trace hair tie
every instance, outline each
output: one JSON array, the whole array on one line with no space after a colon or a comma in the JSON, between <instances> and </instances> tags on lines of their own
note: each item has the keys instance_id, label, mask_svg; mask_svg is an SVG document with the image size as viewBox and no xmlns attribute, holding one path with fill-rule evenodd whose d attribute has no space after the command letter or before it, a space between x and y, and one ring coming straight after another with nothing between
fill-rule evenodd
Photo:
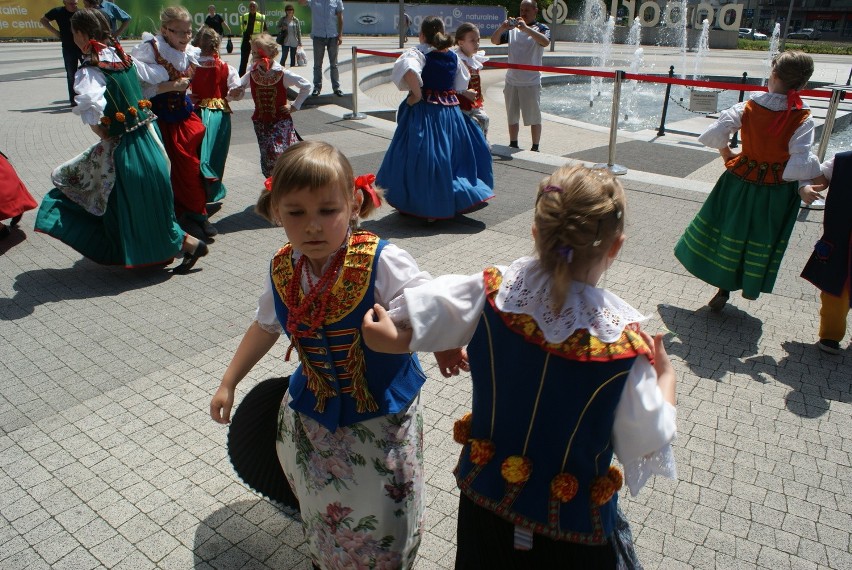
<instances>
[{"instance_id":1,"label":"hair tie","mask_svg":"<svg viewBox=\"0 0 852 570\"><path fill-rule=\"evenodd\" d=\"M556 249L557 253L564 258L569 265L573 260L574 248L570 246L564 246Z\"/></svg>"},{"instance_id":2,"label":"hair tie","mask_svg":"<svg viewBox=\"0 0 852 570\"><path fill-rule=\"evenodd\" d=\"M106 45L93 39L90 39L88 43L88 44L91 48L96 53L104 49L106 49Z\"/></svg>"},{"instance_id":3,"label":"hair tie","mask_svg":"<svg viewBox=\"0 0 852 570\"><path fill-rule=\"evenodd\" d=\"M270 192L271 192L272 188L272 177L269 177L265 180L264 185L265 191Z\"/></svg>"},{"instance_id":4,"label":"hair tie","mask_svg":"<svg viewBox=\"0 0 852 570\"><path fill-rule=\"evenodd\" d=\"M263 48L257 47L257 53L259 57L255 59L257 59L257 64L263 64L266 71L268 71L271 67L270 61L268 56Z\"/></svg>"},{"instance_id":5,"label":"hair tie","mask_svg":"<svg viewBox=\"0 0 852 570\"><path fill-rule=\"evenodd\" d=\"M376 178L374 174L365 174L355 178L354 184L357 189L359 189L370 197L374 206L377 208L381 206L381 201L375 189L372 185Z\"/></svg>"},{"instance_id":6,"label":"hair tie","mask_svg":"<svg viewBox=\"0 0 852 570\"><path fill-rule=\"evenodd\" d=\"M552 192L557 192L562 193L563 189L557 186L552 185L548 185L542 190L542 194Z\"/></svg>"}]
</instances>

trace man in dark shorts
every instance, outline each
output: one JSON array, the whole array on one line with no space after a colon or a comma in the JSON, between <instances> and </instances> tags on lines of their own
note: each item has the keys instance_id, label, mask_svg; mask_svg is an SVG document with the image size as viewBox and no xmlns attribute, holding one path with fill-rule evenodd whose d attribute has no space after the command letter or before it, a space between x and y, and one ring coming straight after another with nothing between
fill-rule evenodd
<instances>
[{"instance_id":1,"label":"man in dark shorts","mask_svg":"<svg viewBox=\"0 0 852 570\"><path fill-rule=\"evenodd\" d=\"M40 20L40 24L61 40L62 50L66 73L69 102L71 106L76 106L74 86L75 76L82 54L80 48L75 44L70 22L73 13L77 11L78 0L63 0L63 6L54 8L48 11ZM56 28L51 22L56 22Z\"/></svg>"}]
</instances>

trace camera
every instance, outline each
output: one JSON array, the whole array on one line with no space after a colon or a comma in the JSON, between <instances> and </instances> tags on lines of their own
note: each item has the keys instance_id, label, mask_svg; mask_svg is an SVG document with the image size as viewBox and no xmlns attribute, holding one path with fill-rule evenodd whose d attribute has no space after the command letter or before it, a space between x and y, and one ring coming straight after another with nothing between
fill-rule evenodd
<instances>
[{"instance_id":1,"label":"camera","mask_svg":"<svg viewBox=\"0 0 852 570\"><path fill-rule=\"evenodd\" d=\"M513 17L508 17L507 22L509 27L513 28L518 26L518 19Z\"/></svg>"}]
</instances>

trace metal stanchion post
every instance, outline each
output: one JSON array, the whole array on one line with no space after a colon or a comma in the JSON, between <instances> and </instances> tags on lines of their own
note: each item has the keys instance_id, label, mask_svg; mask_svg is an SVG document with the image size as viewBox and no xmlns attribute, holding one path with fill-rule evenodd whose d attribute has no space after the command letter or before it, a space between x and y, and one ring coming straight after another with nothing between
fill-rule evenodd
<instances>
[{"instance_id":1,"label":"metal stanchion post","mask_svg":"<svg viewBox=\"0 0 852 570\"><path fill-rule=\"evenodd\" d=\"M352 112L350 113L344 114L343 118L349 120L358 120L365 119L366 115L358 112L358 91L359 89L357 76L357 46L352 46L352 57L351 61L352 73Z\"/></svg>"},{"instance_id":2,"label":"metal stanchion post","mask_svg":"<svg viewBox=\"0 0 852 570\"><path fill-rule=\"evenodd\" d=\"M837 111L843 92L850 87L844 86L827 86L833 91L832 94L824 123L817 154L820 162L824 161L829 141L833 128Z\"/></svg>"},{"instance_id":3,"label":"metal stanchion post","mask_svg":"<svg viewBox=\"0 0 852 570\"><path fill-rule=\"evenodd\" d=\"M733 136L732 140L729 147L733 149L738 147L738 135L739 131L736 131ZM743 72L743 75L741 83L746 85L747 81L747 72ZM744 98L744 91L740 91L738 102L742 102Z\"/></svg>"},{"instance_id":4,"label":"metal stanchion post","mask_svg":"<svg viewBox=\"0 0 852 570\"><path fill-rule=\"evenodd\" d=\"M609 151L608 163L604 164L603 163L595 164L592 168L608 169L613 175L623 175L627 173L627 168L621 165L615 164L615 148L617 137L617 129L619 114L621 86L625 73L623 70L616 70L614 80L610 130Z\"/></svg>"},{"instance_id":5,"label":"metal stanchion post","mask_svg":"<svg viewBox=\"0 0 852 570\"><path fill-rule=\"evenodd\" d=\"M662 110L661 122L658 131L657 136L665 136L665 124L667 113L667 109L670 96L671 88L671 83L668 83L666 87L663 109ZM674 66L670 66L669 74L669 78L673 78L674 72Z\"/></svg>"}]
</instances>

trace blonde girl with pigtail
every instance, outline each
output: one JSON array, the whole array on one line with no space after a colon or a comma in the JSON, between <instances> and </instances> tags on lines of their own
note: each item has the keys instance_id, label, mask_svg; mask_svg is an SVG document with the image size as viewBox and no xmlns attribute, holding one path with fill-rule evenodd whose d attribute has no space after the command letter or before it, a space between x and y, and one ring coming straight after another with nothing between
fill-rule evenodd
<instances>
[{"instance_id":1,"label":"blonde girl with pigtail","mask_svg":"<svg viewBox=\"0 0 852 570\"><path fill-rule=\"evenodd\" d=\"M208 250L206 243L188 234L178 225L175 215L167 155L153 124L156 118L151 109L151 102L143 96L134 62L109 33L109 22L99 9L79 9L72 15L71 24L74 40L84 54L83 64L77 72L74 86L76 105L73 110L98 138L99 142L74 159L58 167L51 176L56 187L43 198L36 220L35 230L59 239L96 263L133 267L168 264L177 256L183 256L182 262L172 270L185 275Z\"/></svg>"},{"instance_id":2,"label":"blonde girl with pigtail","mask_svg":"<svg viewBox=\"0 0 852 570\"><path fill-rule=\"evenodd\" d=\"M221 37L212 27L202 26L193 38L192 45L200 50L197 66L190 86L191 100L194 106L194 112L200 117L205 128L205 132L200 151L200 166L202 174L207 181L206 190L208 203L217 202L226 197L227 189L222 182L231 139L231 112L228 96L230 91L239 87L240 79L236 69L221 59L219 53Z\"/></svg>"},{"instance_id":3,"label":"blonde girl with pigtail","mask_svg":"<svg viewBox=\"0 0 852 570\"><path fill-rule=\"evenodd\" d=\"M378 305L366 314L362 329L367 346L382 352L437 351L467 345L467 349L445 364L454 373L469 367L473 383L472 411L455 423L454 437L463 447L455 474L461 494L458 521L456 568L555 568L569 564L577 568L613 568L636 562L628 525L617 509L618 492L624 481L635 495L652 474L676 476L671 444L675 434L675 375L659 334L653 338L639 329L644 316L613 293L598 287L598 282L616 258L624 242L625 192L609 172L565 165L541 182L536 197L532 232L537 255L517 259L508 266L492 266L473 276L443 276L419 287L406 289L402 296L392 301L390 312ZM610 463L615 454L624 468L623 472Z\"/></svg>"},{"instance_id":4,"label":"blonde girl with pigtail","mask_svg":"<svg viewBox=\"0 0 852 570\"><path fill-rule=\"evenodd\" d=\"M369 559L375 568L411 568L422 534L424 503L421 406L419 395L425 376L414 353L392 355L376 353L363 344L361 329L363 315L375 304L386 306L406 288L419 285L431 279L406 252L371 233L357 229L358 221L381 204L372 174L355 178L348 159L334 147L323 142L307 141L290 146L277 161L267 188L259 198L256 211L283 229L289 241L273 256L254 319L240 344L210 404L210 417L222 424L230 420L236 386L284 333L289 339L285 360L295 355L301 361L285 384L272 379L260 384L243 399L230 430L231 457L247 455L253 459L245 472L233 461L242 479L266 496L299 509L312 561L317 568L354 567ZM276 479L251 473L259 459L277 453L278 462L266 462ZM237 418L252 418L252 427L264 415L272 419L266 432L257 436ZM459 359L459 350L438 357L449 360ZM282 388L266 398L255 394L274 392L276 383Z\"/></svg>"},{"instance_id":5,"label":"blonde girl with pigtail","mask_svg":"<svg viewBox=\"0 0 852 570\"><path fill-rule=\"evenodd\" d=\"M250 88L255 107L252 119L259 146L261 170L265 177L270 177L277 159L287 148L300 140L295 128L292 116L293 112L299 110L310 93L312 85L309 81L285 68L276 61L279 50L278 44L272 36L265 32L252 39L251 44L252 64L249 70L241 79L239 88L231 92L235 100L242 97L246 89ZM294 101L288 102L287 88L294 88L299 91Z\"/></svg>"}]
</instances>

